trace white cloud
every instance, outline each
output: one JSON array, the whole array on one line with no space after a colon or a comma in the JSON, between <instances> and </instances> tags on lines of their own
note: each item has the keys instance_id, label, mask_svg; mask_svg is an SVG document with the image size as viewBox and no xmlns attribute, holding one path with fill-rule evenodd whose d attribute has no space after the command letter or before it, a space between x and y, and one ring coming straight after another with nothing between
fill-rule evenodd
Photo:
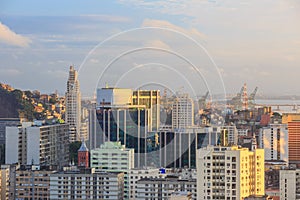
<instances>
[{"instance_id":1,"label":"white cloud","mask_svg":"<svg viewBox=\"0 0 300 200\"><path fill-rule=\"evenodd\" d=\"M171 50L170 46L164 42L160 40L156 39L158 40L154 40L146 41L144 45L144 46L149 47L155 47L164 49Z\"/></svg>"},{"instance_id":2,"label":"white cloud","mask_svg":"<svg viewBox=\"0 0 300 200\"><path fill-rule=\"evenodd\" d=\"M154 27L165 28L173 30L180 32L189 36L194 36L198 37L202 39L205 39L206 37L207 36L196 29L194 28L189 29L185 29L176 25L173 24L169 22L164 20L146 19L145 19L142 24L142 27Z\"/></svg>"},{"instance_id":3,"label":"white cloud","mask_svg":"<svg viewBox=\"0 0 300 200\"><path fill-rule=\"evenodd\" d=\"M0 42L10 45L22 47L28 47L31 42L32 41L28 38L18 34L9 29L9 27L0 22Z\"/></svg>"}]
</instances>

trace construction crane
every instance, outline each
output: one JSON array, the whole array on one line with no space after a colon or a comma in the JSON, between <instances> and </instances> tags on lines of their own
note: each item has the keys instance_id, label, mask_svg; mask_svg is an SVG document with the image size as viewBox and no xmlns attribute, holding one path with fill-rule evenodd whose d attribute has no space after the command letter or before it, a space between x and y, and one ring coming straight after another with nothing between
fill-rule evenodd
<instances>
[{"instance_id":1,"label":"construction crane","mask_svg":"<svg viewBox=\"0 0 300 200\"><path fill-rule=\"evenodd\" d=\"M249 100L249 106L250 108L254 108L255 104L255 98L258 88L257 86L251 94L250 93Z\"/></svg>"},{"instance_id":2,"label":"construction crane","mask_svg":"<svg viewBox=\"0 0 300 200\"><path fill-rule=\"evenodd\" d=\"M250 101L254 101L255 99L256 94L258 89L258 88L257 86L251 94L250 93L249 99Z\"/></svg>"},{"instance_id":3,"label":"construction crane","mask_svg":"<svg viewBox=\"0 0 300 200\"><path fill-rule=\"evenodd\" d=\"M240 91L239 94L238 92L236 98L240 100L241 100L242 94L243 94L244 86L243 86Z\"/></svg>"}]
</instances>

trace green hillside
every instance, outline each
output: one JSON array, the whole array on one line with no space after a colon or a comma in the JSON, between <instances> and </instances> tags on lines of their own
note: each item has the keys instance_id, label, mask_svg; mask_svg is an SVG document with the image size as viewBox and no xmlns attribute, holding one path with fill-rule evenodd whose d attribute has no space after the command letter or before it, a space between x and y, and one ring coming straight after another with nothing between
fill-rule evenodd
<instances>
[{"instance_id":1,"label":"green hillside","mask_svg":"<svg viewBox=\"0 0 300 200\"><path fill-rule=\"evenodd\" d=\"M20 117L25 118L29 120L33 120L34 107L31 103L30 99L25 95L22 94L24 93L20 90L14 89L16 90L9 91L1 87L0 88L0 118L16 118Z\"/></svg>"}]
</instances>

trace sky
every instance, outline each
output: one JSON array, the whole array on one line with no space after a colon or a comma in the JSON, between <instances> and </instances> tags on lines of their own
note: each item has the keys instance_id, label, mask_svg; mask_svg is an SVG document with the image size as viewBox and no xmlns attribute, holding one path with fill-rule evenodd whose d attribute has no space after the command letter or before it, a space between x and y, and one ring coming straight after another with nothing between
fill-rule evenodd
<instances>
[{"instance_id":1,"label":"sky","mask_svg":"<svg viewBox=\"0 0 300 200\"><path fill-rule=\"evenodd\" d=\"M61 94L65 93L69 67L73 64L78 71L83 96L92 96L96 88L107 85L119 87L142 88L168 88L171 92L187 91L194 96L203 95L207 90L213 94L226 93L237 93L245 82L249 93L258 85L260 94L293 95L300 95L300 0L163 0L54 0L48 1L26 0L0 0L0 82L9 84L16 88L33 90L37 89L44 93L50 93L56 90Z\"/></svg>"}]
</instances>

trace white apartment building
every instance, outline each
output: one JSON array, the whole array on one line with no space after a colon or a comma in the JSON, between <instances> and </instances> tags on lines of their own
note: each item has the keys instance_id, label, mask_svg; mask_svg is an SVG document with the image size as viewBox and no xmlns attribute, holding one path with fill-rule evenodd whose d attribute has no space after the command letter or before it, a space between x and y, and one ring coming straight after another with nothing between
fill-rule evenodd
<instances>
[{"instance_id":1,"label":"white apartment building","mask_svg":"<svg viewBox=\"0 0 300 200\"><path fill-rule=\"evenodd\" d=\"M11 126L18 126L20 123L20 119L18 118L0 118L0 144L5 144L5 137L6 127ZM1 153L0 155L2 156Z\"/></svg>"},{"instance_id":2,"label":"white apartment building","mask_svg":"<svg viewBox=\"0 0 300 200\"><path fill-rule=\"evenodd\" d=\"M125 145L121 145L121 142L106 142L103 144L98 148L91 150L91 167L93 168L106 170L115 171L123 171L128 170L134 168L134 149L131 149L125 148Z\"/></svg>"},{"instance_id":3,"label":"white apartment building","mask_svg":"<svg viewBox=\"0 0 300 200\"><path fill-rule=\"evenodd\" d=\"M124 178L124 198L127 198L129 193L128 175L127 171L134 168L134 149L125 148L125 145L121 145L121 142L106 142L99 147L101 148L98 148L91 150L91 168L95 168L99 171L116 172L123 172L125 173Z\"/></svg>"},{"instance_id":4,"label":"white apartment building","mask_svg":"<svg viewBox=\"0 0 300 200\"><path fill-rule=\"evenodd\" d=\"M69 149L68 130L69 126L66 124L62 124L44 125L38 126L25 123L22 127L6 127L6 164L11 164L18 163L24 165L29 165L33 164L38 165L56 165L60 167L68 165L69 161Z\"/></svg>"},{"instance_id":5,"label":"white apartment building","mask_svg":"<svg viewBox=\"0 0 300 200\"><path fill-rule=\"evenodd\" d=\"M50 199L60 200L61 199L84 199L95 200L99 199L120 200L124 200L124 173L108 173L104 172L100 173L96 173L93 170L89 171L85 171L85 173L77 171L67 171L69 172L50 174Z\"/></svg>"},{"instance_id":6,"label":"white apartment building","mask_svg":"<svg viewBox=\"0 0 300 200\"><path fill-rule=\"evenodd\" d=\"M221 131L225 131L225 132L227 135L227 143L231 145L237 145L238 143L238 131L236 127L237 126L232 125L234 126L223 126L221 127Z\"/></svg>"},{"instance_id":7,"label":"white apartment building","mask_svg":"<svg viewBox=\"0 0 300 200\"><path fill-rule=\"evenodd\" d=\"M172 128L175 129L180 129L190 127L194 125L194 103L192 98L190 98L188 94L178 94L175 99L172 105Z\"/></svg>"},{"instance_id":8,"label":"white apartment building","mask_svg":"<svg viewBox=\"0 0 300 200\"><path fill-rule=\"evenodd\" d=\"M6 127L5 148L5 164L12 164L16 163L25 164L27 161L26 151L27 147L27 137L26 128L32 126L32 122L24 122L19 126Z\"/></svg>"},{"instance_id":9,"label":"white apartment building","mask_svg":"<svg viewBox=\"0 0 300 200\"><path fill-rule=\"evenodd\" d=\"M66 105L65 120L68 125L69 123L69 140L70 142L79 141L82 139L80 134L81 122L81 99L80 86L78 78L78 74L76 70L75 70L73 66L70 66L69 75L69 77L67 83L67 90L65 95L66 97Z\"/></svg>"},{"instance_id":10,"label":"white apartment building","mask_svg":"<svg viewBox=\"0 0 300 200\"><path fill-rule=\"evenodd\" d=\"M284 170L280 170L280 200L295 200L300 199L300 169L288 169Z\"/></svg>"},{"instance_id":11,"label":"white apartment building","mask_svg":"<svg viewBox=\"0 0 300 200\"><path fill-rule=\"evenodd\" d=\"M211 199L209 200L219 199L228 200L226 199L235 200L241 200L246 197L253 195L265 195L264 184L264 149L257 149L250 151L246 148L239 148L236 146L229 147L215 146L209 146L198 150L197 151L197 196L199 200L204 200Z\"/></svg>"},{"instance_id":12,"label":"white apartment building","mask_svg":"<svg viewBox=\"0 0 300 200\"><path fill-rule=\"evenodd\" d=\"M267 127L264 127L260 129L259 136L259 147L265 149L265 160L283 160L287 162L288 162L288 129L287 124L271 124Z\"/></svg>"}]
</instances>

